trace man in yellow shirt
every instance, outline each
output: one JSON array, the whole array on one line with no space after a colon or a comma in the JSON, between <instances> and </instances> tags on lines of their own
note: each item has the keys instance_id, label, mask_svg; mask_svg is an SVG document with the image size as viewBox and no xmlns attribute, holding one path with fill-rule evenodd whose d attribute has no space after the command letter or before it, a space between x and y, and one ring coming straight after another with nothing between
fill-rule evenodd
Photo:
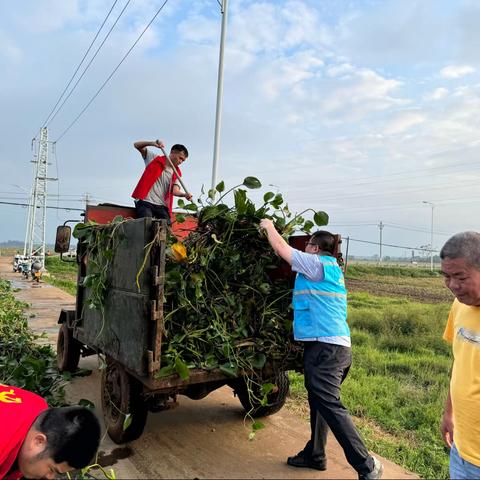
<instances>
[{"instance_id":1,"label":"man in yellow shirt","mask_svg":"<svg viewBox=\"0 0 480 480\"><path fill-rule=\"evenodd\" d=\"M449 239L441 250L442 270L446 285L456 297L451 308L444 334L444 339L451 343L454 357L449 392L441 425L443 439L450 449L450 478L455 479L465 479L480 478L480 232L464 232L455 235Z\"/></svg>"}]
</instances>

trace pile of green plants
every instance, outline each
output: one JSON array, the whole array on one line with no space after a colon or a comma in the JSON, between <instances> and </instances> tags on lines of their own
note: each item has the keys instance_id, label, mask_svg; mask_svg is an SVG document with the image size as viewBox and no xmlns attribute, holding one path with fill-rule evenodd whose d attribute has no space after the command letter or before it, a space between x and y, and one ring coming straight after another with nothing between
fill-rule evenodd
<instances>
[{"instance_id":1,"label":"pile of green plants","mask_svg":"<svg viewBox=\"0 0 480 480\"><path fill-rule=\"evenodd\" d=\"M166 267L164 322L166 338L162 346L162 367L158 376L167 375L175 371L184 377L188 376L188 369L196 367L207 369L218 368L228 376L244 375L252 377L268 363L274 363L275 369L284 370L300 363L299 349L292 341L291 286L287 277L276 278L275 271L280 265L259 225L261 218L271 218L282 235L287 237L297 230L308 232L316 225L326 225L329 217L323 212L313 212L313 221L304 219L303 214L293 216L280 193L266 192L259 207L248 197L246 188L255 189L262 187L260 181L253 177L247 177L242 184L226 191L222 182L204 198L199 197L199 206L179 201L179 206L196 213L198 217L197 229L187 237L183 244L185 251L171 238L171 252ZM227 202L233 193L233 204Z\"/></svg>"},{"instance_id":2,"label":"pile of green plants","mask_svg":"<svg viewBox=\"0 0 480 480\"><path fill-rule=\"evenodd\" d=\"M42 337L30 330L24 311L26 305L16 300L12 294L10 282L0 279L0 383L20 387L34 392L45 398L51 407L64 404L63 377L57 372L55 354L50 346L39 343Z\"/></svg>"},{"instance_id":3,"label":"pile of green plants","mask_svg":"<svg viewBox=\"0 0 480 480\"><path fill-rule=\"evenodd\" d=\"M258 226L262 218L272 219L281 235L286 238L297 231L308 233L315 227L328 224L328 214L309 209L297 215L292 214L280 193L265 192L258 207L247 195L247 189L260 189L262 184L256 177L246 177L242 183L225 192L224 181L206 194L203 190L197 204L179 201L179 207L196 216L199 225L181 244L172 233L168 236L164 296L164 316L161 367L157 375L161 377L177 372L184 379L188 378L190 368L218 369L230 376L247 375L260 371L268 364L278 371L300 363L299 347L292 342L291 287L289 279L275 274L280 262L272 250L264 233ZM108 271L115 253L115 245L122 240L119 227L125 220L119 216L106 226L93 223L78 224L73 234L87 245L89 272L84 284L91 289L86 303L92 308L102 311L108 287ZM148 257L152 245L145 245L145 262ZM142 267L137 274L137 278L148 270ZM177 215L177 222L183 222L182 215ZM304 216L307 211L311 213L311 220Z\"/></svg>"}]
</instances>

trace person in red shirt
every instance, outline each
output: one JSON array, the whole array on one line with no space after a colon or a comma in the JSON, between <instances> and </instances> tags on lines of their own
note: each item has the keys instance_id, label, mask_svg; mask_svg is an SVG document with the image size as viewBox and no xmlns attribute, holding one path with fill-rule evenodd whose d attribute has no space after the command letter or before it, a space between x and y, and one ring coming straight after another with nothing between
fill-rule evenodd
<instances>
[{"instance_id":1,"label":"person in red shirt","mask_svg":"<svg viewBox=\"0 0 480 480\"><path fill-rule=\"evenodd\" d=\"M145 163L145 169L132 195L135 200L136 211L138 218L147 217L152 217L160 219L166 219L169 225L171 221L173 202L173 196L184 197L188 200L192 198L191 194L187 192L182 192L178 183L178 176L182 176L179 166L188 158L188 150L184 145L178 144L173 145L168 159L163 155L159 155L149 147L155 147L159 149L164 149L164 143L158 139L154 141L139 141L134 143L134 147L141 153Z\"/></svg>"},{"instance_id":2,"label":"person in red shirt","mask_svg":"<svg viewBox=\"0 0 480 480\"><path fill-rule=\"evenodd\" d=\"M98 448L100 440L100 426L97 418L91 410L78 406L49 408L45 400L34 393L15 387L0 384L0 479L15 480L23 477L31 479L52 478L70 471L88 466Z\"/></svg>"}]
</instances>

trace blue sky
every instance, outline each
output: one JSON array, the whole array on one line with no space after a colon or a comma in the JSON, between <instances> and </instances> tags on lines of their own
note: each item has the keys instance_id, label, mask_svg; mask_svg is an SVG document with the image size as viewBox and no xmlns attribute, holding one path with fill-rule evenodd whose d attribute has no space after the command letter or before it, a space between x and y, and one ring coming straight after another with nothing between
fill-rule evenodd
<instances>
[{"instance_id":1,"label":"blue sky","mask_svg":"<svg viewBox=\"0 0 480 480\"><path fill-rule=\"evenodd\" d=\"M384 221L383 240L388 243L417 247L429 243L431 210L423 201L434 202L435 247L440 247L450 234L463 230L478 230L480 129L480 69L478 53L480 46L480 3L474 0L316 1L229 1L221 151L218 178L233 186L246 176L255 175L268 189L282 192L294 212L310 207L328 211L332 230L359 239L378 241L378 221ZM203 184L208 188L211 177L220 22L219 4L214 0L170 0L147 32L92 105L57 145L49 172L60 180L50 185L51 205L82 207L81 196L88 192L94 200L131 204L130 194L142 170L142 161L131 145L138 139L163 139L167 145L180 142L188 145L191 155L184 169L184 180L197 197ZM114 0L50 1L37 2L32 0L4 5L0 22L0 67L3 73L0 92L2 141L0 145L0 200L23 199L33 179L30 143L57 100L111 6ZM163 2L131 0L117 25L75 91L49 126L50 138L56 141L115 67ZM0 205L0 241L24 237L26 213L21 207ZM49 212L47 238L52 240L57 223L73 216L72 212ZM103 38L127 0L117 3L99 38ZM378 247L357 243L352 245L353 253L375 253ZM405 254L405 249L386 249L385 255Z\"/></svg>"}]
</instances>

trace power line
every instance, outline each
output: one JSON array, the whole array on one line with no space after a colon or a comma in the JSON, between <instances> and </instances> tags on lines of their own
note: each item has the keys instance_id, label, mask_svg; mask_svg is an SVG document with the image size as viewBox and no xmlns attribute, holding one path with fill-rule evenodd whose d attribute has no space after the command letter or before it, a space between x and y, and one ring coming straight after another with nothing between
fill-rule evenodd
<instances>
[{"instance_id":1,"label":"power line","mask_svg":"<svg viewBox=\"0 0 480 480\"><path fill-rule=\"evenodd\" d=\"M408 249L422 251L430 252L431 251L438 252L438 250L427 248L421 247L417 247L405 246L397 245L382 243L383 246L386 246L396 248ZM363 243L376 245L380 245L380 243L378 242L369 241L357 239L350 237L346 237L351 241L353 241Z\"/></svg>"},{"instance_id":2,"label":"power line","mask_svg":"<svg viewBox=\"0 0 480 480\"><path fill-rule=\"evenodd\" d=\"M140 40L161 11L169 0L165 0L161 6L150 21L136 40L127 52L119 63L86 105L77 116L70 124L61 134L56 141L60 141L71 128L79 119L87 109L100 93L106 85L116 72L121 65Z\"/></svg>"},{"instance_id":3,"label":"power line","mask_svg":"<svg viewBox=\"0 0 480 480\"><path fill-rule=\"evenodd\" d=\"M108 13L102 23L86 52L66 86L62 93L58 99L57 102L43 123L45 127L49 121L50 117L60 102L63 96L72 82L84 61L91 49L106 22L110 15L118 0L115 0Z\"/></svg>"},{"instance_id":4,"label":"power line","mask_svg":"<svg viewBox=\"0 0 480 480\"><path fill-rule=\"evenodd\" d=\"M56 112L50 120L49 123L51 123L57 115L63 106L70 97L77 86L84 76L90 66L103 46L113 30L129 4L131 0L127 0L127 1L122 10L117 17L115 21L106 35L102 42L97 49L95 53L83 71L80 77L79 77L67 96L63 101L59 108L58 108Z\"/></svg>"},{"instance_id":5,"label":"power line","mask_svg":"<svg viewBox=\"0 0 480 480\"><path fill-rule=\"evenodd\" d=\"M47 209L63 210L70 211L80 211L84 213L85 209L72 208L68 207L62 207L46 206ZM4 201L0 201L0 204L9 205L13 205L25 207L30 207L30 204L26 203L8 202Z\"/></svg>"}]
</instances>

